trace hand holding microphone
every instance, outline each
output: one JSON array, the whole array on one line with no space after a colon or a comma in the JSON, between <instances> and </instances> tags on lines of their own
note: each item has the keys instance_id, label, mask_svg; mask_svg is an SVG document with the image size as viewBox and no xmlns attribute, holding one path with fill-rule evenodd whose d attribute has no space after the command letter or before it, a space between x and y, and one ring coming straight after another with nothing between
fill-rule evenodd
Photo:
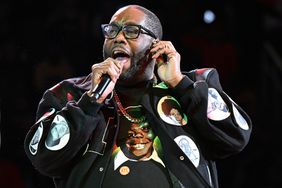
<instances>
[{"instance_id":1,"label":"hand holding microphone","mask_svg":"<svg viewBox=\"0 0 282 188\"><path fill-rule=\"evenodd\" d=\"M122 71L123 65L119 61L112 58L107 58L106 60L100 63L94 64L92 67L92 73L91 88L87 93L90 97L95 99L96 101L97 102L102 103L109 93L111 93L114 88L116 82L120 75Z\"/></svg>"}]
</instances>

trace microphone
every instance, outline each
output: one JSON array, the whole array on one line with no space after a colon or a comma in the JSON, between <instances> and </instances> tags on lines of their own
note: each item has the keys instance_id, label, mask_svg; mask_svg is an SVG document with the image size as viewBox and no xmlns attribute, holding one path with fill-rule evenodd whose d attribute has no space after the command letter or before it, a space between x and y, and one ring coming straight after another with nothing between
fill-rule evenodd
<instances>
[{"instance_id":1,"label":"microphone","mask_svg":"<svg viewBox=\"0 0 282 188\"><path fill-rule=\"evenodd\" d=\"M97 101L106 89L111 81L111 79L109 75L108 74L104 74L104 76L103 74L100 82L94 92L94 96L93 96Z\"/></svg>"}]
</instances>

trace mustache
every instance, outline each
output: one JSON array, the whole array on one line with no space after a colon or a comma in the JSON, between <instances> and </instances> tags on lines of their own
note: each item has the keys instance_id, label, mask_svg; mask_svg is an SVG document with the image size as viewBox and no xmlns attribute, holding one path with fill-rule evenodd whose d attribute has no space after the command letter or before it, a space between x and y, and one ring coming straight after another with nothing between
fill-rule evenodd
<instances>
[{"instance_id":1,"label":"mustache","mask_svg":"<svg viewBox=\"0 0 282 188\"><path fill-rule=\"evenodd\" d=\"M130 54L128 49L123 45L119 44L114 44L110 49L111 53L112 52L114 51L112 50L119 49L127 53L128 54Z\"/></svg>"}]
</instances>

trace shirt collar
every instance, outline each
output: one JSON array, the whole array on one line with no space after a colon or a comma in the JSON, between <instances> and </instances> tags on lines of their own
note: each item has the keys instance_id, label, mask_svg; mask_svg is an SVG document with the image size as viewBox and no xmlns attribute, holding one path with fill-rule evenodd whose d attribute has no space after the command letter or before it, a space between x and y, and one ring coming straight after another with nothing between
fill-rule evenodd
<instances>
[{"instance_id":1,"label":"shirt collar","mask_svg":"<svg viewBox=\"0 0 282 188\"><path fill-rule=\"evenodd\" d=\"M120 166L127 161L131 161L135 162L142 161L147 161L151 159L159 163L164 167L165 167L164 163L163 162L158 155L158 154L154 148L152 155L149 157L145 159L139 160L131 159L125 156L125 155L120 148L118 148L119 150L114 159L114 170L116 170Z\"/></svg>"}]
</instances>

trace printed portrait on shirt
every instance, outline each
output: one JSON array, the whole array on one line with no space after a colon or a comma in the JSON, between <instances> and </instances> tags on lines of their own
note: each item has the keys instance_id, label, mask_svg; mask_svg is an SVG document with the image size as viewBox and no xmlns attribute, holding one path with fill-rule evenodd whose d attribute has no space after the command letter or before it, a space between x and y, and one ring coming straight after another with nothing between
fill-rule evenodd
<instances>
[{"instance_id":1,"label":"printed portrait on shirt","mask_svg":"<svg viewBox=\"0 0 282 188\"><path fill-rule=\"evenodd\" d=\"M178 126L182 126L187 124L187 116L183 113L180 105L177 101L176 99L171 96L166 96L162 98L161 98L159 102L158 103L157 109L160 116L162 120L169 124Z\"/></svg>"},{"instance_id":2,"label":"printed portrait on shirt","mask_svg":"<svg viewBox=\"0 0 282 188\"><path fill-rule=\"evenodd\" d=\"M141 122L132 122L123 116L122 115L120 119L121 121L120 132L119 132L117 145L119 146L127 157L134 159L139 159L148 157L152 154L153 150L153 146L155 137L156 137L152 130L151 126L149 124L146 120L143 112L141 106L130 106L126 108L127 113L132 117L137 119L141 119Z\"/></svg>"},{"instance_id":3,"label":"printed portrait on shirt","mask_svg":"<svg viewBox=\"0 0 282 188\"><path fill-rule=\"evenodd\" d=\"M129 120L123 113L119 113L120 117L120 129L117 140L116 145L117 146L114 150L112 156L114 160L113 170L118 172L122 176L128 176L131 172L131 167L124 165L124 164L129 161L134 163L142 161L151 162L153 161L159 163L165 169L165 165L160 156L162 156L162 149L160 141L158 137L154 133L150 125L146 119L141 105L137 106L130 106L126 108L125 107L126 113L130 116ZM134 122L130 121L130 118L140 119Z\"/></svg>"},{"instance_id":4,"label":"printed portrait on shirt","mask_svg":"<svg viewBox=\"0 0 282 188\"><path fill-rule=\"evenodd\" d=\"M153 143L155 136L151 128L148 123L149 122L143 122L141 123L132 123L128 131L127 139L125 144L128 151L137 157L148 157L151 155L153 148Z\"/></svg>"}]
</instances>

